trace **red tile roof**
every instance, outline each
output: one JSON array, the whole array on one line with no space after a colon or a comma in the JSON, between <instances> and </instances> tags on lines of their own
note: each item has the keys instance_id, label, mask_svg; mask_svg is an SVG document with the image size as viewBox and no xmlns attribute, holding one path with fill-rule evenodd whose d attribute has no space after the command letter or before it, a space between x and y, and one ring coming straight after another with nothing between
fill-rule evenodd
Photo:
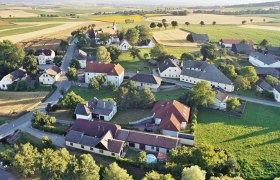
<instances>
[{"instance_id":1,"label":"red tile roof","mask_svg":"<svg viewBox=\"0 0 280 180\"><path fill-rule=\"evenodd\" d=\"M222 42L225 44L241 44L239 43L243 40L233 39L221 39L221 43ZM254 44L253 40L248 40L248 42L250 45L254 45Z\"/></svg>"},{"instance_id":2,"label":"red tile roof","mask_svg":"<svg viewBox=\"0 0 280 180\"><path fill-rule=\"evenodd\" d=\"M108 75L118 76L122 74L124 72L124 68L119 64L104 64L100 63L88 62L86 66L85 72L103 73L106 73Z\"/></svg>"},{"instance_id":3,"label":"red tile roof","mask_svg":"<svg viewBox=\"0 0 280 180\"><path fill-rule=\"evenodd\" d=\"M174 131L180 131L181 123L184 122L188 122L190 114L190 107L187 106L175 100L168 101L164 100L165 101L160 101L155 104L152 110L155 114L155 118L157 118L161 119L160 128L161 129L169 130Z\"/></svg>"}]
</instances>

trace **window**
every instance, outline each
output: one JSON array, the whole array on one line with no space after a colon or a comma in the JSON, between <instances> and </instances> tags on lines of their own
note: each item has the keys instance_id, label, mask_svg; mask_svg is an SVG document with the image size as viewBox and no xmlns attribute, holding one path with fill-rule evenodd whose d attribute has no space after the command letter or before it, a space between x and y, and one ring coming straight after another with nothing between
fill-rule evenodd
<instances>
[{"instance_id":1,"label":"window","mask_svg":"<svg viewBox=\"0 0 280 180\"><path fill-rule=\"evenodd\" d=\"M151 148L153 151L155 147L153 146L151 146Z\"/></svg>"},{"instance_id":2,"label":"window","mask_svg":"<svg viewBox=\"0 0 280 180\"><path fill-rule=\"evenodd\" d=\"M104 153L104 151L100 149L99 151L100 153Z\"/></svg>"},{"instance_id":3,"label":"window","mask_svg":"<svg viewBox=\"0 0 280 180\"><path fill-rule=\"evenodd\" d=\"M73 143L70 143L71 146L73 146Z\"/></svg>"},{"instance_id":4,"label":"window","mask_svg":"<svg viewBox=\"0 0 280 180\"><path fill-rule=\"evenodd\" d=\"M90 147L90 150L93 151L93 149L94 148Z\"/></svg>"},{"instance_id":5,"label":"window","mask_svg":"<svg viewBox=\"0 0 280 180\"><path fill-rule=\"evenodd\" d=\"M115 153L111 153L112 156L115 156Z\"/></svg>"},{"instance_id":6,"label":"window","mask_svg":"<svg viewBox=\"0 0 280 180\"><path fill-rule=\"evenodd\" d=\"M81 148L84 149L84 147L85 146L81 145Z\"/></svg>"}]
</instances>

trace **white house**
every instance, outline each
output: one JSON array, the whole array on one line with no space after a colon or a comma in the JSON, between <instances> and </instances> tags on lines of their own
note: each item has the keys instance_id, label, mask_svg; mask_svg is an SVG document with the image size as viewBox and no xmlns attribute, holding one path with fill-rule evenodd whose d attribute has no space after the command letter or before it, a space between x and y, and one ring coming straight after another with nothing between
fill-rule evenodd
<instances>
[{"instance_id":1,"label":"white house","mask_svg":"<svg viewBox=\"0 0 280 180\"><path fill-rule=\"evenodd\" d=\"M87 65L85 71L85 82L88 83L90 82L90 79L95 77L99 75L104 75L106 81L105 84L110 81L117 87L119 87L123 81L124 77L124 68L119 64L105 64L97 63L90 61L91 62L87 62Z\"/></svg>"},{"instance_id":2,"label":"white house","mask_svg":"<svg viewBox=\"0 0 280 180\"><path fill-rule=\"evenodd\" d=\"M144 40L143 42L138 43L138 46L137 44L136 48L141 49L149 49L155 47L156 44L154 40L152 39L148 40Z\"/></svg>"},{"instance_id":3,"label":"white house","mask_svg":"<svg viewBox=\"0 0 280 180\"><path fill-rule=\"evenodd\" d=\"M265 91L273 93L273 87L264 80L263 79L259 79L256 83L256 89L258 92L262 92Z\"/></svg>"},{"instance_id":4,"label":"white house","mask_svg":"<svg viewBox=\"0 0 280 180\"><path fill-rule=\"evenodd\" d=\"M275 87L274 87L273 91L274 97L277 102L280 102L280 85L279 85Z\"/></svg>"},{"instance_id":5,"label":"white house","mask_svg":"<svg viewBox=\"0 0 280 180\"><path fill-rule=\"evenodd\" d=\"M233 48L231 47L235 44L240 44L242 40L234 39L222 39L219 41L219 45L226 48ZM254 44L253 40L248 40L248 44L253 45L254 45Z\"/></svg>"},{"instance_id":6,"label":"white house","mask_svg":"<svg viewBox=\"0 0 280 180\"><path fill-rule=\"evenodd\" d=\"M45 85L51 85L55 83L60 77L62 72L60 68L56 66L52 66L51 68L46 69L43 73L39 78L39 82Z\"/></svg>"},{"instance_id":7,"label":"white house","mask_svg":"<svg viewBox=\"0 0 280 180\"><path fill-rule=\"evenodd\" d=\"M79 62L82 69L86 68L87 58L87 53L80 49L77 49L75 52L74 56Z\"/></svg>"},{"instance_id":8,"label":"white house","mask_svg":"<svg viewBox=\"0 0 280 180\"><path fill-rule=\"evenodd\" d=\"M160 101L155 104L152 110L153 114L154 113L153 117L155 120L155 125L156 123L159 127L161 134L167 135L169 136L178 137L180 131L186 129L190 114L190 107L187 106L175 100L171 100L173 101Z\"/></svg>"},{"instance_id":9,"label":"white house","mask_svg":"<svg viewBox=\"0 0 280 180\"><path fill-rule=\"evenodd\" d=\"M214 109L218 109L222 111L225 111L227 107L227 101L229 97L227 93L224 91L218 88L213 90L215 91L216 94L215 97L215 102L211 107Z\"/></svg>"},{"instance_id":10,"label":"white house","mask_svg":"<svg viewBox=\"0 0 280 180\"><path fill-rule=\"evenodd\" d=\"M97 119L101 120L110 121L114 116L117 112L117 104L114 102L99 100L96 98L94 98L94 99L88 102L86 103L88 104L77 104L77 106L75 110L76 119L87 119L85 120Z\"/></svg>"},{"instance_id":11,"label":"white house","mask_svg":"<svg viewBox=\"0 0 280 180\"><path fill-rule=\"evenodd\" d=\"M182 64L182 72L180 76L180 81L186 82L191 84L195 84L202 81L206 81L211 87L217 87L229 92L233 92L234 91L234 87L233 82L222 73L215 65L209 64L207 62L203 61L184 61Z\"/></svg>"},{"instance_id":12,"label":"white house","mask_svg":"<svg viewBox=\"0 0 280 180\"><path fill-rule=\"evenodd\" d=\"M20 68L8 74L1 79L0 84L0 89L5 90L9 89L8 88L8 85L10 85L22 79L23 78L27 77L26 70L22 68Z\"/></svg>"},{"instance_id":13,"label":"white house","mask_svg":"<svg viewBox=\"0 0 280 180\"><path fill-rule=\"evenodd\" d=\"M174 78L178 78L179 80L181 72L181 68L178 66L177 61L176 59L169 59L171 58L164 60L159 64L158 69L158 70L160 77Z\"/></svg>"},{"instance_id":14,"label":"white house","mask_svg":"<svg viewBox=\"0 0 280 180\"><path fill-rule=\"evenodd\" d=\"M130 81L131 80L135 82L136 86L139 90L143 89L144 87L148 88L152 91L154 92L158 92L161 84L162 79L159 77L149 74L142 74L138 73L132 77L131 77Z\"/></svg>"},{"instance_id":15,"label":"white house","mask_svg":"<svg viewBox=\"0 0 280 180\"><path fill-rule=\"evenodd\" d=\"M255 53L251 53L249 57L249 62L253 65L257 67L274 68L280 68L280 57L274 56L276 55L269 54L265 54L258 52L253 52Z\"/></svg>"},{"instance_id":16,"label":"white house","mask_svg":"<svg viewBox=\"0 0 280 180\"><path fill-rule=\"evenodd\" d=\"M118 48L123 51L128 51L131 47L132 49L132 45L125 39L123 39L119 44Z\"/></svg>"},{"instance_id":17,"label":"white house","mask_svg":"<svg viewBox=\"0 0 280 180\"><path fill-rule=\"evenodd\" d=\"M53 63L55 56L55 52L53 50L49 49L38 49L37 51L36 49L35 56L35 57L38 61L39 65L45 64L49 64Z\"/></svg>"}]
</instances>

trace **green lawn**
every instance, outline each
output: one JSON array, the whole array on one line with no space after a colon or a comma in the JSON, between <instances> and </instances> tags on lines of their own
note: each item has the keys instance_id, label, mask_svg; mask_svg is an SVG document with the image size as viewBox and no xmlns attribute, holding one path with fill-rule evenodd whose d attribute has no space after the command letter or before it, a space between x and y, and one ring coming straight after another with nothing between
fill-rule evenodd
<instances>
[{"instance_id":1,"label":"green lawn","mask_svg":"<svg viewBox=\"0 0 280 180\"><path fill-rule=\"evenodd\" d=\"M15 119L11 117L0 117L0 125L5 124L3 123L8 123L13 120Z\"/></svg>"},{"instance_id":2,"label":"green lawn","mask_svg":"<svg viewBox=\"0 0 280 180\"><path fill-rule=\"evenodd\" d=\"M58 110L54 112L49 113L51 114L49 115L56 117L56 119L65 120L74 121L73 117L74 111L72 110Z\"/></svg>"},{"instance_id":3,"label":"green lawn","mask_svg":"<svg viewBox=\"0 0 280 180\"><path fill-rule=\"evenodd\" d=\"M127 110L119 110L112 120L111 121L112 123L121 124L128 124L130 122L136 121L141 119L152 115L151 110L149 109L129 109Z\"/></svg>"},{"instance_id":4,"label":"green lawn","mask_svg":"<svg viewBox=\"0 0 280 180\"><path fill-rule=\"evenodd\" d=\"M41 140L35 137L28 133L22 132L20 132L20 137L16 140L16 144L25 144L29 142L31 144L39 149L42 149L42 144Z\"/></svg>"},{"instance_id":5,"label":"green lawn","mask_svg":"<svg viewBox=\"0 0 280 180\"><path fill-rule=\"evenodd\" d=\"M265 97L258 93L254 90L239 90L238 93L238 95L249 97L253 98L266 100L270 100L274 101L274 99Z\"/></svg>"},{"instance_id":6,"label":"green lawn","mask_svg":"<svg viewBox=\"0 0 280 180\"><path fill-rule=\"evenodd\" d=\"M91 100L95 97L99 99L114 98L114 95L112 91L111 90L103 89L99 91L94 90L87 88L75 87L71 87L69 90L69 92L73 91L78 95L79 95L84 99L87 101Z\"/></svg>"},{"instance_id":7,"label":"green lawn","mask_svg":"<svg viewBox=\"0 0 280 180\"><path fill-rule=\"evenodd\" d=\"M31 27L24 28L18 29L9 30L0 32L0 37L9 36L14 35L27 33L41 30L48 28L50 28L55 27L60 25L62 24L46 24L48 25L43 25Z\"/></svg>"},{"instance_id":8,"label":"green lawn","mask_svg":"<svg viewBox=\"0 0 280 180\"><path fill-rule=\"evenodd\" d=\"M279 119L280 115L280 109L251 103L248 103L244 114L241 119L228 116L222 113L215 113L208 110L201 110L198 115L198 125L195 134L196 144L203 143L208 143L213 145L218 148L223 148L236 155L239 159L248 161L251 165L251 167L255 166L254 173L262 177L267 177L267 174L280 170L278 165L278 170L273 170L266 165L262 160L266 160L270 162L275 161L280 165L280 156L279 152L280 146L280 123ZM263 175L260 175L262 171Z\"/></svg>"},{"instance_id":9,"label":"green lawn","mask_svg":"<svg viewBox=\"0 0 280 180\"><path fill-rule=\"evenodd\" d=\"M14 25L0 25L0 30L10 29L15 28L20 28L34 26L32 24L24 25L18 25L12 24Z\"/></svg>"},{"instance_id":10,"label":"green lawn","mask_svg":"<svg viewBox=\"0 0 280 180\"><path fill-rule=\"evenodd\" d=\"M182 88L178 89L169 91L162 91L155 93L156 99L159 100L178 100L178 98L184 94L187 90Z\"/></svg>"},{"instance_id":11,"label":"green lawn","mask_svg":"<svg viewBox=\"0 0 280 180\"><path fill-rule=\"evenodd\" d=\"M216 42L223 38L240 39L252 39L257 44L259 44L263 39L267 39L270 43L272 45L279 45L280 41L280 33L277 31L265 30L255 29L243 28L236 26L230 25L232 26L226 25L218 25L214 26L210 25L206 25L202 27L198 25L192 25L188 26L182 26L182 29L197 33L203 33L208 34L211 41Z\"/></svg>"},{"instance_id":12,"label":"green lawn","mask_svg":"<svg viewBox=\"0 0 280 180\"><path fill-rule=\"evenodd\" d=\"M196 53L200 53L200 49L198 48L191 48L175 47L169 47L165 46L165 50L166 50L168 54L172 55L179 59L180 59L182 54L185 53L192 53L192 54Z\"/></svg>"},{"instance_id":13,"label":"green lawn","mask_svg":"<svg viewBox=\"0 0 280 180\"><path fill-rule=\"evenodd\" d=\"M12 149L11 147L5 144L0 144L0 152L3 152L7 150Z\"/></svg>"}]
</instances>

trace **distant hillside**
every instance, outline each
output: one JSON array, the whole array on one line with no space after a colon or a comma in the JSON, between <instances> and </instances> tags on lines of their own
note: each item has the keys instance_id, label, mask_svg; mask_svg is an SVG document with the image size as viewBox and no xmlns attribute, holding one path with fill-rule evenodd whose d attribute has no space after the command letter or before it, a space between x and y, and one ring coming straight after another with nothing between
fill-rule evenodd
<instances>
[{"instance_id":1,"label":"distant hillside","mask_svg":"<svg viewBox=\"0 0 280 180\"><path fill-rule=\"evenodd\" d=\"M272 2L256 3L244 4L236 5L224 6L227 8L242 8L246 7L244 8L253 7L267 7L280 6L280 1L275 1L277 2Z\"/></svg>"}]
</instances>

